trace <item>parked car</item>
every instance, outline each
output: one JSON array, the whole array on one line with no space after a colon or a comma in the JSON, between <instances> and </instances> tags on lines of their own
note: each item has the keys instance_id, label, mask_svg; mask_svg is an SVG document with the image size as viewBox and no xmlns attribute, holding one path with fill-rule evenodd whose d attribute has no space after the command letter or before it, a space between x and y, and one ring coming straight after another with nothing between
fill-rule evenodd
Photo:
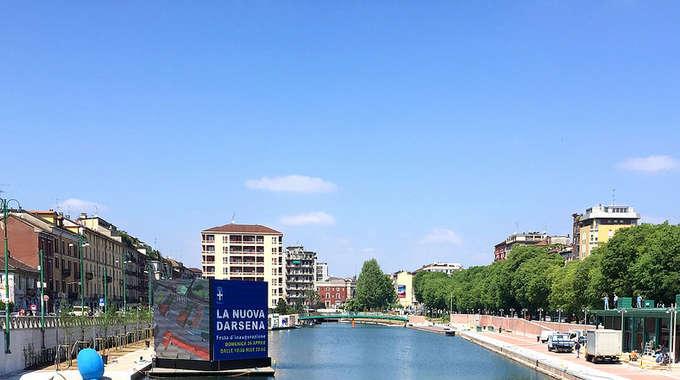
<instances>
[{"instance_id":1,"label":"parked car","mask_svg":"<svg viewBox=\"0 0 680 380\"><path fill-rule=\"evenodd\" d=\"M555 333L550 335L547 342L548 346L548 350L554 352L573 352L575 343L570 339L569 334L561 333Z\"/></svg>"}]
</instances>

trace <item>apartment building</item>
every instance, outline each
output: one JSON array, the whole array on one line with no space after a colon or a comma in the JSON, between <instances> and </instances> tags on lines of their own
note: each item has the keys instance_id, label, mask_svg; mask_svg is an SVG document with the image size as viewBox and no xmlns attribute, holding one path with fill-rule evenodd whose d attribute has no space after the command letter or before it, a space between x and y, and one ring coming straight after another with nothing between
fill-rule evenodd
<instances>
[{"instance_id":1,"label":"apartment building","mask_svg":"<svg viewBox=\"0 0 680 380\"><path fill-rule=\"evenodd\" d=\"M430 272L437 272L444 273L450 275L455 272L463 269L462 265L458 263L454 263L434 262L436 263L431 263L423 266L415 271L415 273L423 271Z\"/></svg>"},{"instance_id":2,"label":"apartment building","mask_svg":"<svg viewBox=\"0 0 680 380\"><path fill-rule=\"evenodd\" d=\"M402 270L391 275L392 279L397 295L397 299L399 303L403 308L407 309L411 308L415 305L416 301L413 286L414 274L410 272Z\"/></svg>"},{"instance_id":3,"label":"apartment building","mask_svg":"<svg viewBox=\"0 0 680 380\"><path fill-rule=\"evenodd\" d=\"M329 277L328 264L325 262L317 262L315 266L315 282L321 282L326 281Z\"/></svg>"},{"instance_id":4,"label":"apartment building","mask_svg":"<svg viewBox=\"0 0 680 380\"><path fill-rule=\"evenodd\" d=\"M633 207L616 205L599 205L586 209L584 214L575 213L572 215L573 225L573 258L582 259L588 256L599 244L607 242L618 230L639 224L640 216Z\"/></svg>"},{"instance_id":5,"label":"apartment building","mask_svg":"<svg viewBox=\"0 0 680 380\"><path fill-rule=\"evenodd\" d=\"M515 245L537 245L548 241L548 235L544 232L522 232L512 234L502 241L494 246L494 261L505 260L508 254Z\"/></svg>"},{"instance_id":6,"label":"apartment building","mask_svg":"<svg viewBox=\"0 0 680 380\"><path fill-rule=\"evenodd\" d=\"M98 306L100 298L106 296L108 305L121 306L147 302L147 283L145 274L146 258L137 248L127 243L114 225L99 217L89 217L83 213L77 220L72 220L62 214L52 210L46 211L22 211L12 212L8 221L8 243L12 259L16 260L35 270L39 269L39 251L43 252L44 277L46 285L45 293L49 298L46 308L50 311L54 310L55 301L65 304L79 304L81 299L81 272L84 277L82 284L84 292L82 297L85 304L94 308Z\"/></svg>"},{"instance_id":7,"label":"apartment building","mask_svg":"<svg viewBox=\"0 0 680 380\"><path fill-rule=\"evenodd\" d=\"M308 297L308 292L315 290L317 252L305 251L304 246L292 246L286 248L286 284L287 302L292 305L300 303L305 305Z\"/></svg>"},{"instance_id":8,"label":"apartment building","mask_svg":"<svg viewBox=\"0 0 680 380\"><path fill-rule=\"evenodd\" d=\"M286 284L284 255L282 247L283 241L283 233L262 225L252 225L231 223L206 229L201 232L202 258L202 269L203 277L208 278L254 281L264 281L268 283L269 306L273 308L277 306L278 300L286 297Z\"/></svg>"}]
</instances>

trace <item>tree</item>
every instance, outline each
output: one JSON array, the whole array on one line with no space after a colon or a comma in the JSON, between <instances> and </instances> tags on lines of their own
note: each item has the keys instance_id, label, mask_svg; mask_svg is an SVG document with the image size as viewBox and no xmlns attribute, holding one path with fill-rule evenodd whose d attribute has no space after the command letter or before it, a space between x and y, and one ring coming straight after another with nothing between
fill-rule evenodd
<instances>
[{"instance_id":1,"label":"tree","mask_svg":"<svg viewBox=\"0 0 680 380\"><path fill-rule=\"evenodd\" d=\"M320 295L317 291L313 289L308 289L310 290L305 291L304 296L305 301L303 302L310 308L315 309L324 308L324 305L325 306L321 300L321 296Z\"/></svg>"},{"instance_id":2,"label":"tree","mask_svg":"<svg viewBox=\"0 0 680 380\"><path fill-rule=\"evenodd\" d=\"M620 295L633 295L640 292L645 298L653 299L666 304L674 302L675 294L680 293L680 226L670 225L666 222L658 225L645 224L618 231L608 242L597 250L602 256L601 261L602 281L608 285L605 289L608 293L615 292Z\"/></svg>"},{"instance_id":3,"label":"tree","mask_svg":"<svg viewBox=\"0 0 680 380\"><path fill-rule=\"evenodd\" d=\"M355 298L356 302L354 306L362 310L384 310L396 300L396 293L390 277L382 272L377 261L374 259L365 261L357 281L356 292Z\"/></svg>"},{"instance_id":4,"label":"tree","mask_svg":"<svg viewBox=\"0 0 680 380\"><path fill-rule=\"evenodd\" d=\"M286 301L282 298L280 298L277 303L277 305L275 309L274 308L274 313L281 314L288 314L289 312L289 307Z\"/></svg>"},{"instance_id":5,"label":"tree","mask_svg":"<svg viewBox=\"0 0 680 380\"><path fill-rule=\"evenodd\" d=\"M548 298L550 294L552 273L563 265L563 260L561 256L549 252L546 248L530 246L522 246L512 249L511 256L516 253L523 257L523 262L518 266L516 271L512 275L512 284L515 299L520 306L532 310L548 307Z\"/></svg>"}]
</instances>

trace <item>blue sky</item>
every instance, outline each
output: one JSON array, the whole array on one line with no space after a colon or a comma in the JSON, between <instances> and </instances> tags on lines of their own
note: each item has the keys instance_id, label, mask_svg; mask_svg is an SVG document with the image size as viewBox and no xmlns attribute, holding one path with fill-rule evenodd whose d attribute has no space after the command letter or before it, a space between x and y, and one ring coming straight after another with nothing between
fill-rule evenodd
<instances>
[{"instance_id":1,"label":"blue sky","mask_svg":"<svg viewBox=\"0 0 680 380\"><path fill-rule=\"evenodd\" d=\"M284 231L286 244L302 244L320 254L335 275L357 273L364 259L376 256L384 270L413 269L433 260L459 261L466 266L491 262L493 244L518 229L570 234L570 214L609 200L614 187L618 202L633 205L649 220L680 222L680 17L680 4L673 2L603 1L597 2L421 2L406 4L378 1L329 3L234 1L207 3L51 3L41 7L3 3L0 7L0 116L4 156L0 188L30 209L54 208L59 202L73 214L80 208L97 211L108 220L158 246L166 254L198 266L200 229L228 223L235 212L237 222L265 224Z\"/></svg>"}]
</instances>

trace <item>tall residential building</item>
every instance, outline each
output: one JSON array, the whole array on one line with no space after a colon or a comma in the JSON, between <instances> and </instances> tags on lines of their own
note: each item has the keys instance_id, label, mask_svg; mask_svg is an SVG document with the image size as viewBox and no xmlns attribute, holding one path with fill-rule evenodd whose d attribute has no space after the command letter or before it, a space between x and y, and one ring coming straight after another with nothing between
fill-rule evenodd
<instances>
[{"instance_id":1,"label":"tall residential building","mask_svg":"<svg viewBox=\"0 0 680 380\"><path fill-rule=\"evenodd\" d=\"M310 251L305 251L303 246L286 247L286 291L288 304L306 303L307 293L315 289L316 269L316 265L317 253Z\"/></svg>"},{"instance_id":2,"label":"tall residential building","mask_svg":"<svg viewBox=\"0 0 680 380\"><path fill-rule=\"evenodd\" d=\"M458 263L448 263L437 262L425 265L415 271L416 273L424 271L429 272L437 272L444 273L450 275L455 272L463 269L462 265Z\"/></svg>"},{"instance_id":3,"label":"tall residential building","mask_svg":"<svg viewBox=\"0 0 680 380\"><path fill-rule=\"evenodd\" d=\"M328 268L328 264L325 262L317 262L315 268L315 282L322 282L328 280L329 276Z\"/></svg>"},{"instance_id":4,"label":"tall residential building","mask_svg":"<svg viewBox=\"0 0 680 380\"><path fill-rule=\"evenodd\" d=\"M620 229L638 225L641 216L630 206L623 206L613 205L607 206L600 205L586 209L585 215L576 213L572 215L573 221L573 258L583 259L589 255L593 249L598 247L600 243L605 243Z\"/></svg>"},{"instance_id":5,"label":"tall residential building","mask_svg":"<svg viewBox=\"0 0 680 380\"><path fill-rule=\"evenodd\" d=\"M212 277L218 279L226 279L268 282L268 305L272 308L276 307L279 299L285 299L285 291L286 285L284 269L285 265L282 248L283 238L283 233L262 225L231 224L209 228L202 231L202 267L203 277Z\"/></svg>"},{"instance_id":6,"label":"tall residential building","mask_svg":"<svg viewBox=\"0 0 680 380\"><path fill-rule=\"evenodd\" d=\"M400 305L405 308L409 308L413 307L416 302L413 286L413 280L414 278L413 273L406 271L402 270L393 274L392 277L393 282L397 295L397 299Z\"/></svg>"}]
</instances>

